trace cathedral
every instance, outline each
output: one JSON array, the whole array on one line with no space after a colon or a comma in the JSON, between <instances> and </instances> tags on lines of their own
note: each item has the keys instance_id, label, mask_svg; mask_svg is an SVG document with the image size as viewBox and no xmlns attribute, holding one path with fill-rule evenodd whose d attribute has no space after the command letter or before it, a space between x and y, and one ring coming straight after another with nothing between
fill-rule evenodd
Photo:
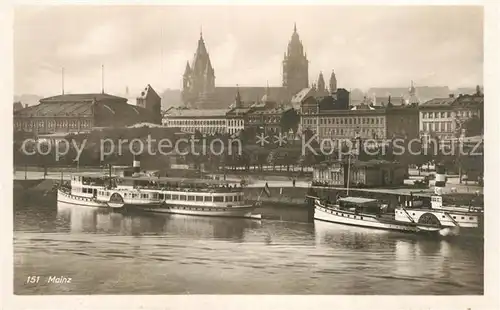
<instances>
[{"instance_id":1,"label":"cathedral","mask_svg":"<svg viewBox=\"0 0 500 310\"><path fill-rule=\"evenodd\" d=\"M309 63L297 30L296 25L294 25L294 30L283 59L282 68L283 83L281 87L215 87L215 71L211 63L209 54L204 41L202 33L200 33L196 52L191 63L187 62L183 76L182 100L186 108L207 109L222 109L227 108L234 103L234 99L237 94L242 102L260 102L265 98L266 101L273 101L277 103L282 103L290 101L293 96L305 88L309 87L308 67Z\"/></svg>"}]
</instances>

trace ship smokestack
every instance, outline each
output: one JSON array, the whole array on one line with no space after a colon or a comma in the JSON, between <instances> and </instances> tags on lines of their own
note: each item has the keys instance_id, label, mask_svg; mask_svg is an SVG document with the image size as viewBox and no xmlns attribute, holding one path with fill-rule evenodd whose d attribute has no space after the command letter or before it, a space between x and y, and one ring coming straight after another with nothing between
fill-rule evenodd
<instances>
[{"instance_id":1,"label":"ship smokestack","mask_svg":"<svg viewBox=\"0 0 500 310\"><path fill-rule=\"evenodd\" d=\"M444 165L438 164L440 165L436 165L435 187L436 194L437 193L442 193L443 188L446 186L446 173Z\"/></svg>"},{"instance_id":2,"label":"ship smokestack","mask_svg":"<svg viewBox=\"0 0 500 310\"><path fill-rule=\"evenodd\" d=\"M140 156L138 155L134 155L133 164L133 173L135 174L140 173Z\"/></svg>"}]
</instances>

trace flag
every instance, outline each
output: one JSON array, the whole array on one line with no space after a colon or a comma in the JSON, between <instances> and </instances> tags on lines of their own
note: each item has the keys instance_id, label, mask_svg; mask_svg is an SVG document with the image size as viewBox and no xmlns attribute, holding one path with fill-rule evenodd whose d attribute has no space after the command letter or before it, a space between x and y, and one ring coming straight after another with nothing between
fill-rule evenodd
<instances>
[{"instance_id":1,"label":"flag","mask_svg":"<svg viewBox=\"0 0 500 310\"><path fill-rule=\"evenodd\" d=\"M268 197L269 197L271 196L270 189L268 185L268 183L266 183L264 189L264 190Z\"/></svg>"}]
</instances>

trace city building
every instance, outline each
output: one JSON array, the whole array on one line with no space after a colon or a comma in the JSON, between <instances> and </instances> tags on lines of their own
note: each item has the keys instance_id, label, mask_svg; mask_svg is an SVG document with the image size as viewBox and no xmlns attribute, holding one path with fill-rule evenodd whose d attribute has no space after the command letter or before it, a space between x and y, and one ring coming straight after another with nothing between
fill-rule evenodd
<instances>
[{"instance_id":1,"label":"city building","mask_svg":"<svg viewBox=\"0 0 500 310\"><path fill-rule=\"evenodd\" d=\"M199 109L182 109L172 109L167 112L165 121L164 122L167 127L179 128L181 132L194 133L198 131L203 134L215 134L217 133L222 134L227 132L226 114L229 109L209 109L205 110Z\"/></svg>"},{"instance_id":2,"label":"city building","mask_svg":"<svg viewBox=\"0 0 500 310\"><path fill-rule=\"evenodd\" d=\"M322 107L320 102L311 97L303 102L301 113L301 130L310 129L320 139L351 139L357 137L368 139L382 140L394 138L413 138L419 136L418 111L417 107L408 105L402 106L394 106L378 107L374 106L370 100L366 98L362 103L349 109L334 107L333 109L331 104L326 104Z\"/></svg>"},{"instance_id":3,"label":"city building","mask_svg":"<svg viewBox=\"0 0 500 310\"><path fill-rule=\"evenodd\" d=\"M191 63L187 62L183 76L182 100L185 107L189 108L206 109L223 109L228 107L233 103L234 95L238 89L242 102L252 102L259 101L269 90L269 96L275 101L280 103L289 102L292 96L300 90L309 86L308 71L308 61L298 34L296 27L295 27L282 63L283 83L282 87L218 87L215 83L215 70L212 65L208 51L201 33L199 38L196 52Z\"/></svg>"},{"instance_id":4,"label":"city building","mask_svg":"<svg viewBox=\"0 0 500 310\"><path fill-rule=\"evenodd\" d=\"M127 104L127 99L104 93L89 94L68 94L55 96L41 99L38 105L28 107L14 112L14 131L20 131L31 132L35 134L42 134L89 131L97 127L122 127L131 125L142 122L153 122L156 116L150 111L144 108Z\"/></svg>"},{"instance_id":5,"label":"city building","mask_svg":"<svg viewBox=\"0 0 500 310\"><path fill-rule=\"evenodd\" d=\"M156 124L161 124L162 119L161 108L161 98L156 91L152 88L150 84L148 84L136 99L136 106L149 110L154 116L153 122Z\"/></svg>"},{"instance_id":6,"label":"city building","mask_svg":"<svg viewBox=\"0 0 500 310\"><path fill-rule=\"evenodd\" d=\"M239 133L240 131L244 129L246 124L247 124L248 120L247 114L251 111L252 108L248 106L245 106L241 98L239 91L237 92L234 103L226 114L227 132L232 135Z\"/></svg>"},{"instance_id":7,"label":"city building","mask_svg":"<svg viewBox=\"0 0 500 310\"><path fill-rule=\"evenodd\" d=\"M349 186L370 187L378 187L398 185L402 185L406 176L408 171L408 167L399 163L380 160L360 161L356 159L350 161L350 170L347 162L338 160L319 164L313 168L313 185L330 186L335 186L342 187L347 184L349 178ZM348 179L347 171L350 171Z\"/></svg>"},{"instance_id":8,"label":"city building","mask_svg":"<svg viewBox=\"0 0 500 310\"><path fill-rule=\"evenodd\" d=\"M474 116L484 120L484 96L480 91L473 95L463 95L455 96L453 93L446 98L436 98L428 101L420 105L419 110L419 123L420 135L423 137L431 137L435 136L443 140L449 140L465 134L465 130L462 126L466 120Z\"/></svg>"}]
</instances>

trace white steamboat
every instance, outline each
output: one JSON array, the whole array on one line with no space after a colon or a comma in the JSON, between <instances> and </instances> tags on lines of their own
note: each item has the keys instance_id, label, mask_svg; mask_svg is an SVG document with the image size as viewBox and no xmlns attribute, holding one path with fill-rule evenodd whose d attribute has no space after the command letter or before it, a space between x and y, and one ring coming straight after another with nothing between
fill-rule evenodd
<instances>
[{"instance_id":1,"label":"white steamboat","mask_svg":"<svg viewBox=\"0 0 500 310\"><path fill-rule=\"evenodd\" d=\"M328 222L404 232L412 232L416 233L425 232L438 233L442 235L467 235L482 236L483 228L483 209L472 206L443 205L442 190L446 181L442 167L436 175L436 195L430 196L430 205L424 206L423 201L414 201L413 196L392 210L388 204L382 204L374 199L355 197L338 198L335 204L313 196L306 196L314 201L314 219ZM346 192L349 193L349 187Z\"/></svg>"},{"instance_id":2,"label":"white steamboat","mask_svg":"<svg viewBox=\"0 0 500 310\"><path fill-rule=\"evenodd\" d=\"M133 210L153 212L203 216L255 218L259 219L262 215L253 213L259 205L258 203L247 203L244 198L243 188L235 183L215 180L176 178L150 176L139 172L139 162L134 160L134 175L114 175L110 173L106 175L102 173L81 173L72 175L69 187L58 188L57 197L58 202L69 204L96 207Z\"/></svg>"}]
</instances>

